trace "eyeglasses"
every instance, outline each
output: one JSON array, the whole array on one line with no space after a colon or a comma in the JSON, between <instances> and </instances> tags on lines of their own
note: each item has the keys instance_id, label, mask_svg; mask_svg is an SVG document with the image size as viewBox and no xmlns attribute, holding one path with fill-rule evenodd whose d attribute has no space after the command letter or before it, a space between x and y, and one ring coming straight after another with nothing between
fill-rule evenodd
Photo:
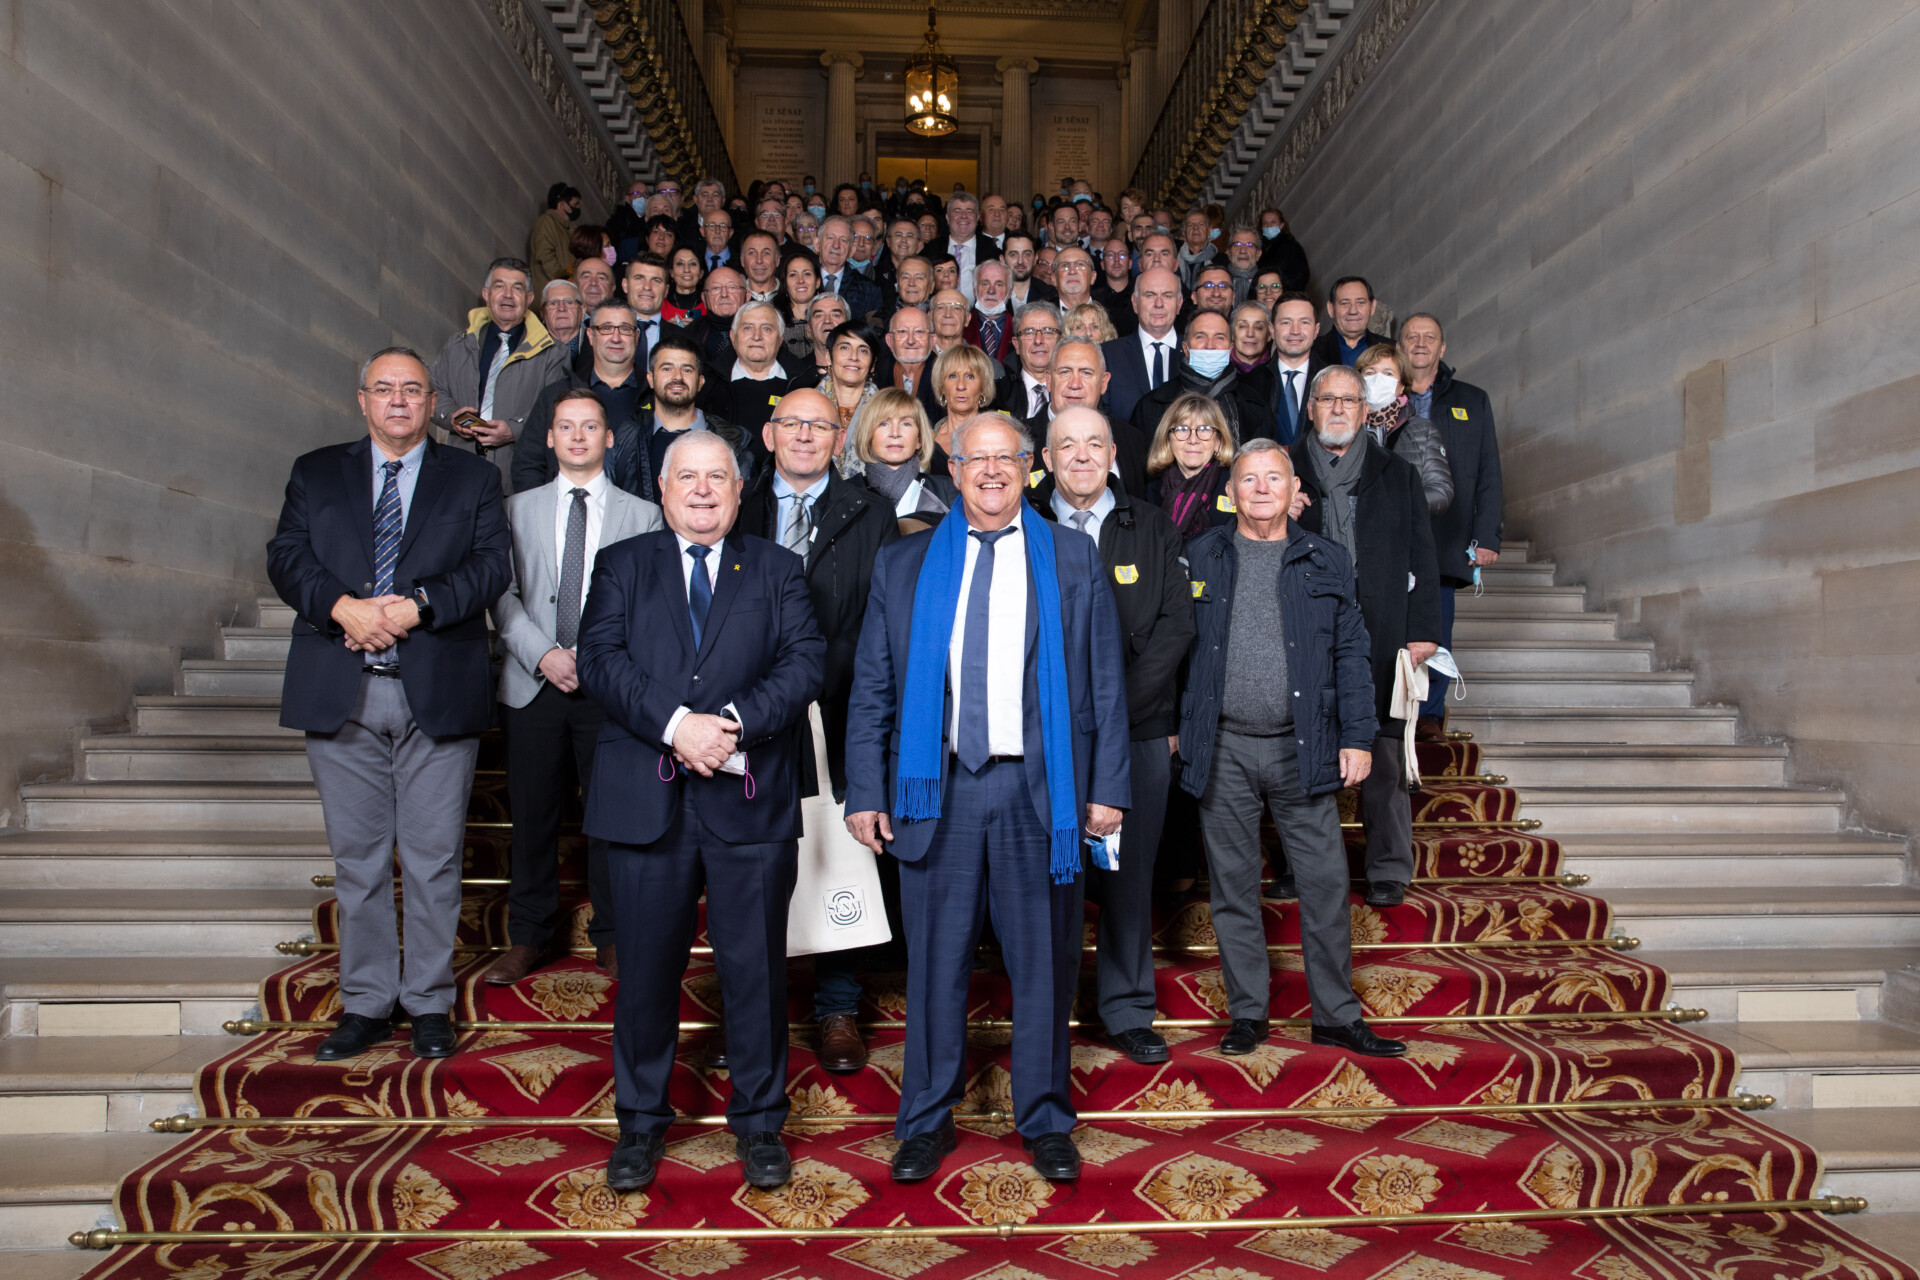
<instances>
[{"instance_id":1,"label":"eyeglasses","mask_svg":"<svg viewBox=\"0 0 1920 1280\"><path fill-rule=\"evenodd\" d=\"M658 189L656 194L670 196L677 196L681 193L679 188L671 186L663 186Z\"/></svg>"},{"instance_id":2,"label":"eyeglasses","mask_svg":"<svg viewBox=\"0 0 1920 1280\"><path fill-rule=\"evenodd\" d=\"M397 394L407 401L419 401L424 399L429 389L416 381L398 385L382 382L372 386L362 387L362 391L379 399L390 399Z\"/></svg>"},{"instance_id":3,"label":"eyeglasses","mask_svg":"<svg viewBox=\"0 0 1920 1280\"><path fill-rule=\"evenodd\" d=\"M838 422L789 417L771 419L770 424L779 432L784 435L797 437L806 434L830 435L841 429Z\"/></svg>"},{"instance_id":4,"label":"eyeglasses","mask_svg":"<svg viewBox=\"0 0 1920 1280\"><path fill-rule=\"evenodd\" d=\"M1169 429L1169 435L1176 439L1196 438L1202 440L1209 440L1214 436L1216 428L1209 424L1178 424Z\"/></svg>"},{"instance_id":5,"label":"eyeglasses","mask_svg":"<svg viewBox=\"0 0 1920 1280\"><path fill-rule=\"evenodd\" d=\"M967 457L954 457L951 461L965 468L976 470L992 464L997 464L1002 467L1011 467L1017 464L1023 467L1031 455L1025 451L1013 454L976 455Z\"/></svg>"},{"instance_id":6,"label":"eyeglasses","mask_svg":"<svg viewBox=\"0 0 1920 1280\"><path fill-rule=\"evenodd\" d=\"M1351 395L1345 396L1336 396L1329 394L1316 394L1313 398L1314 402L1318 404L1338 406L1350 409L1356 408L1363 403L1363 397Z\"/></svg>"},{"instance_id":7,"label":"eyeglasses","mask_svg":"<svg viewBox=\"0 0 1920 1280\"><path fill-rule=\"evenodd\" d=\"M1016 338L1049 337L1057 338L1063 332L1059 327L1051 326L1031 326L1021 330L1016 334Z\"/></svg>"},{"instance_id":8,"label":"eyeglasses","mask_svg":"<svg viewBox=\"0 0 1920 1280\"><path fill-rule=\"evenodd\" d=\"M602 323L589 326L592 331L603 336L620 336L633 337L637 332L637 327L633 324Z\"/></svg>"},{"instance_id":9,"label":"eyeglasses","mask_svg":"<svg viewBox=\"0 0 1920 1280\"><path fill-rule=\"evenodd\" d=\"M1203 283L1196 286L1197 290L1201 292L1213 292L1226 291L1232 288L1231 283L1221 282Z\"/></svg>"}]
</instances>

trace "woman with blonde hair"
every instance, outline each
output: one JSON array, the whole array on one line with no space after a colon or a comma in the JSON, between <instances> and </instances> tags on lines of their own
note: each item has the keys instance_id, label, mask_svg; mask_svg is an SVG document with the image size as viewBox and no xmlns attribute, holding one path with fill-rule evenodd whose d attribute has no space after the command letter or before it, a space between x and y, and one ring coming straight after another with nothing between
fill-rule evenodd
<instances>
[{"instance_id":1,"label":"woman with blonde hair","mask_svg":"<svg viewBox=\"0 0 1920 1280\"><path fill-rule=\"evenodd\" d=\"M1097 303L1089 302L1077 305L1068 310L1063 320L1064 328L1067 333L1090 342L1101 343L1117 339L1119 334L1106 309Z\"/></svg>"},{"instance_id":2,"label":"woman with blonde hair","mask_svg":"<svg viewBox=\"0 0 1920 1280\"><path fill-rule=\"evenodd\" d=\"M856 413L842 461L843 475L861 475L867 485L892 505L903 535L932 525L951 508L958 492L948 476L928 472L936 445L927 412L914 395L889 386L878 391Z\"/></svg>"},{"instance_id":3,"label":"woman with blonde hair","mask_svg":"<svg viewBox=\"0 0 1920 1280\"><path fill-rule=\"evenodd\" d=\"M1219 405L1212 398L1198 394L1182 394L1169 405L1156 429L1147 460L1149 499L1165 511L1185 541L1214 527L1235 522L1236 515L1228 489L1237 442Z\"/></svg>"},{"instance_id":4,"label":"woman with blonde hair","mask_svg":"<svg viewBox=\"0 0 1920 1280\"><path fill-rule=\"evenodd\" d=\"M982 349L967 343L948 347L934 360L931 393L946 412L933 434L937 451L928 469L943 474L946 469L949 443L954 428L975 416L992 400L995 387L992 361Z\"/></svg>"}]
</instances>

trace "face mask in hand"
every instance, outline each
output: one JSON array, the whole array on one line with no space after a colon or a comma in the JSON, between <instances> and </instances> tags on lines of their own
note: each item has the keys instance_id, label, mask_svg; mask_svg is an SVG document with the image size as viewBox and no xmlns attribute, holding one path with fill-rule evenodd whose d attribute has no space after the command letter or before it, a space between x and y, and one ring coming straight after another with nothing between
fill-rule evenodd
<instances>
[{"instance_id":1,"label":"face mask in hand","mask_svg":"<svg viewBox=\"0 0 1920 1280\"><path fill-rule=\"evenodd\" d=\"M1392 375L1384 373L1369 373L1363 378L1365 398L1370 408L1376 411L1386 409L1398 399L1398 379Z\"/></svg>"},{"instance_id":2,"label":"face mask in hand","mask_svg":"<svg viewBox=\"0 0 1920 1280\"><path fill-rule=\"evenodd\" d=\"M1186 364L1197 373L1209 380L1216 378L1225 370L1230 356L1230 351L1226 349L1190 350L1185 355Z\"/></svg>"}]
</instances>

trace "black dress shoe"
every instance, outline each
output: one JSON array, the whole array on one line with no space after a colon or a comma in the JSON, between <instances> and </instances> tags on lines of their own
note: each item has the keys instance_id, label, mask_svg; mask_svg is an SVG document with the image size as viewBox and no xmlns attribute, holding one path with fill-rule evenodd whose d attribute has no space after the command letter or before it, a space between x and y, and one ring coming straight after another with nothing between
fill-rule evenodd
<instances>
[{"instance_id":1,"label":"black dress shoe","mask_svg":"<svg viewBox=\"0 0 1920 1280\"><path fill-rule=\"evenodd\" d=\"M1311 1029L1311 1043L1341 1048L1357 1054L1378 1057L1399 1057L1406 1053L1406 1044L1383 1038L1374 1033L1364 1020L1357 1020L1345 1027L1313 1025Z\"/></svg>"},{"instance_id":2,"label":"black dress shoe","mask_svg":"<svg viewBox=\"0 0 1920 1280\"><path fill-rule=\"evenodd\" d=\"M452 1056L456 1051L457 1037L449 1015L435 1013L411 1016L411 1044L414 1055L424 1058L443 1058Z\"/></svg>"},{"instance_id":3,"label":"black dress shoe","mask_svg":"<svg viewBox=\"0 0 1920 1280\"><path fill-rule=\"evenodd\" d=\"M1220 1053L1230 1056L1242 1056L1254 1052L1258 1045L1266 1041L1270 1034L1270 1023L1266 1020L1234 1019L1219 1045Z\"/></svg>"},{"instance_id":4,"label":"black dress shoe","mask_svg":"<svg viewBox=\"0 0 1920 1280\"><path fill-rule=\"evenodd\" d=\"M658 1162L663 1154L665 1143L664 1133L650 1135L622 1132L610 1157L607 1168L607 1181L609 1188L618 1193L628 1193L643 1190L655 1180Z\"/></svg>"},{"instance_id":5,"label":"black dress shoe","mask_svg":"<svg viewBox=\"0 0 1920 1280\"><path fill-rule=\"evenodd\" d=\"M1023 1138L1023 1145L1030 1154L1033 1167L1047 1180L1056 1182L1077 1180L1081 1171L1081 1154L1068 1133L1054 1132L1029 1139Z\"/></svg>"},{"instance_id":6,"label":"black dress shoe","mask_svg":"<svg viewBox=\"0 0 1920 1280\"><path fill-rule=\"evenodd\" d=\"M1275 875L1263 890L1261 896L1267 900L1282 901L1298 900L1298 894L1295 876L1289 873Z\"/></svg>"},{"instance_id":7,"label":"black dress shoe","mask_svg":"<svg viewBox=\"0 0 1920 1280\"><path fill-rule=\"evenodd\" d=\"M1408 885L1394 881L1370 881L1364 900L1368 905L1378 907L1395 907L1404 903Z\"/></svg>"},{"instance_id":8,"label":"black dress shoe","mask_svg":"<svg viewBox=\"0 0 1920 1280\"><path fill-rule=\"evenodd\" d=\"M712 1033L703 1050L701 1064L704 1069L714 1071L726 1069L728 1064L727 1055L726 1033L723 1025Z\"/></svg>"},{"instance_id":9,"label":"black dress shoe","mask_svg":"<svg viewBox=\"0 0 1920 1280\"><path fill-rule=\"evenodd\" d=\"M1108 1038L1111 1045L1124 1053L1134 1063L1144 1065L1155 1065L1167 1062L1170 1056L1168 1045L1161 1035L1150 1028L1133 1028L1109 1033Z\"/></svg>"},{"instance_id":10,"label":"black dress shoe","mask_svg":"<svg viewBox=\"0 0 1920 1280\"><path fill-rule=\"evenodd\" d=\"M770 1131L741 1136L736 1139L736 1153L743 1162L745 1180L749 1185L762 1189L773 1189L786 1184L791 1178L791 1159L780 1133Z\"/></svg>"},{"instance_id":11,"label":"black dress shoe","mask_svg":"<svg viewBox=\"0 0 1920 1280\"><path fill-rule=\"evenodd\" d=\"M957 1145L957 1135L954 1123L949 1116L937 1130L907 1138L894 1155L891 1166L891 1177L897 1183L915 1183L925 1180L937 1172L944 1156L953 1152Z\"/></svg>"},{"instance_id":12,"label":"black dress shoe","mask_svg":"<svg viewBox=\"0 0 1920 1280\"><path fill-rule=\"evenodd\" d=\"M334 1031L330 1033L315 1051L314 1056L317 1061L337 1061L358 1057L372 1047L390 1038L392 1034L391 1022L386 1018L376 1019L348 1012L342 1016Z\"/></svg>"}]
</instances>

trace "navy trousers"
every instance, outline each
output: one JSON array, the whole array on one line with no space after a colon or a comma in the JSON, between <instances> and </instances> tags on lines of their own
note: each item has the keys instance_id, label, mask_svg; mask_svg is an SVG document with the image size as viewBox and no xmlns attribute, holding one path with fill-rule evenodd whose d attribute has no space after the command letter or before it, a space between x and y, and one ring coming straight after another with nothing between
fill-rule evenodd
<instances>
[{"instance_id":1,"label":"navy trousers","mask_svg":"<svg viewBox=\"0 0 1920 1280\"><path fill-rule=\"evenodd\" d=\"M695 933L698 900L707 894L707 927L721 984L731 1089L726 1111L731 1129L740 1135L781 1130L787 1115L788 1022L785 949L789 906L797 872L797 841L736 845L720 840L704 826L687 797L676 820L659 841L643 846L610 843L608 858L621 975L615 1007L614 1060L616 1114L622 1133L663 1134L674 1116L667 1094L678 1048L681 987Z\"/></svg>"},{"instance_id":2,"label":"navy trousers","mask_svg":"<svg viewBox=\"0 0 1920 1280\"><path fill-rule=\"evenodd\" d=\"M903 1079L895 1135L902 1140L939 1129L965 1089L969 979L983 920L990 909L1012 987L1012 1094L1017 1131L1027 1138L1071 1130L1076 1119L1070 1095L1069 1017L1080 970L1083 922L1083 882L1052 885L1049 874L1049 832L1036 814L1021 762L990 763L976 776L953 760L949 768L939 827L923 860L900 865L902 907L908 948L908 1006Z\"/></svg>"}]
</instances>

